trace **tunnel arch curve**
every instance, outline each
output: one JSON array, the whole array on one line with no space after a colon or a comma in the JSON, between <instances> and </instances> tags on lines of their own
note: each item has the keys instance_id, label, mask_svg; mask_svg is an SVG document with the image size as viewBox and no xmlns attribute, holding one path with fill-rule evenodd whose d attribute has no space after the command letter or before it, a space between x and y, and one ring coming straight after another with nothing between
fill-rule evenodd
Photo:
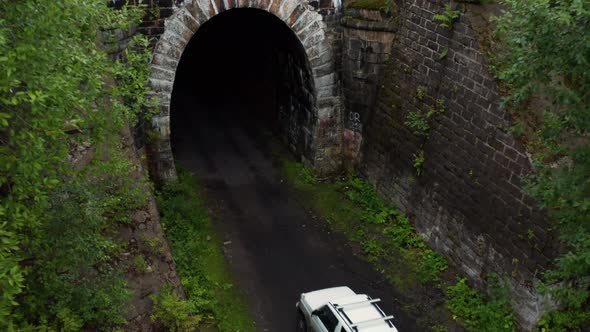
<instances>
[{"instance_id":1,"label":"tunnel arch curve","mask_svg":"<svg viewBox=\"0 0 590 332\"><path fill-rule=\"evenodd\" d=\"M159 181L166 181L177 178L170 138L171 132L170 121L171 99L177 68L185 48L202 25L217 15L228 10L242 8L253 8L265 11L277 17L291 29L305 51L313 79L314 100L313 113L314 122L309 130L311 139L311 154L302 157L303 161L312 166L320 173L330 173L340 168L341 132L341 106L332 45L327 37L326 26L321 15L305 1L297 0L187 0L176 7L174 13L166 19L164 31L155 46L151 66L150 83L152 100L159 108L159 113L152 120L152 126L156 133L157 139L150 143L151 174Z\"/></svg>"}]
</instances>

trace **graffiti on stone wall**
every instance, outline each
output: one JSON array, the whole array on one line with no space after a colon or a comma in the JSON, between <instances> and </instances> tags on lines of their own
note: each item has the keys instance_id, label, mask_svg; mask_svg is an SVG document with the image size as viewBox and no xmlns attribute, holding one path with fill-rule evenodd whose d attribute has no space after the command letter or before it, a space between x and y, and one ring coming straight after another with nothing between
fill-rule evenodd
<instances>
[{"instance_id":1,"label":"graffiti on stone wall","mask_svg":"<svg viewBox=\"0 0 590 332\"><path fill-rule=\"evenodd\" d=\"M348 127L352 130L358 132L362 132L362 124L361 120L360 113L356 112L350 112L349 115L349 125Z\"/></svg>"}]
</instances>

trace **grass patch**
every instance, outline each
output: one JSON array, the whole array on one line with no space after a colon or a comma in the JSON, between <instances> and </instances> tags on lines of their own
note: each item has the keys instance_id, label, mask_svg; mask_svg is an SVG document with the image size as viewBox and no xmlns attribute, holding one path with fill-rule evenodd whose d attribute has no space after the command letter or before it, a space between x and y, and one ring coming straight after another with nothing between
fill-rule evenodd
<instances>
[{"instance_id":1,"label":"grass patch","mask_svg":"<svg viewBox=\"0 0 590 332\"><path fill-rule=\"evenodd\" d=\"M356 177L343 178L335 181L319 181L308 168L299 163L285 160L282 163L282 171L294 187L303 194L304 203L323 217L333 229L345 235L351 240L359 244L367 259L374 264L377 269L383 270L389 280L399 289L407 290L419 283L437 283L440 279L440 273L448 268L445 258L429 249L420 235L418 235L407 217L385 202L368 182Z\"/></svg>"},{"instance_id":2,"label":"grass patch","mask_svg":"<svg viewBox=\"0 0 590 332\"><path fill-rule=\"evenodd\" d=\"M245 301L244 296L234 285L221 249L222 244L212 228L211 220L205 205L200 184L196 178L186 171L179 167L179 180L175 183L167 185L157 197L162 217L161 221L174 255L178 272L187 295L187 309L191 316L195 316L204 324L216 324L220 331L256 331L254 320ZM185 306L177 304L178 300L169 294L165 294L164 299L176 306Z\"/></svg>"}]
</instances>

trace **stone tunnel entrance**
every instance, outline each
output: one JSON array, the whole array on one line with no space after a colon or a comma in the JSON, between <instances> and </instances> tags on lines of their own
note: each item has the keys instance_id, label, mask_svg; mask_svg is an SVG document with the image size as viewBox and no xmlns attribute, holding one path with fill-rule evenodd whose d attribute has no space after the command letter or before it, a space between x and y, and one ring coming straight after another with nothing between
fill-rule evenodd
<instances>
[{"instance_id":1,"label":"stone tunnel entrance","mask_svg":"<svg viewBox=\"0 0 590 332\"><path fill-rule=\"evenodd\" d=\"M309 160L313 158L313 133L316 122L313 78L305 51L296 35L282 20L263 10L244 8L228 10L212 18L200 27L186 47L178 65L171 99L170 122L172 148L174 153L177 146L193 139L192 134L196 131L208 132L212 130L220 131L231 136L231 128L241 126L248 130L268 129L278 136L297 155ZM214 139L214 135L198 139Z\"/></svg>"},{"instance_id":2,"label":"stone tunnel entrance","mask_svg":"<svg viewBox=\"0 0 590 332\"><path fill-rule=\"evenodd\" d=\"M176 178L172 141L180 142L184 133L197 130L187 125L200 125L212 118L229 120L242 124L246 122L260 124L276 133L303 161L323 174L338 171L341 165L342 131L341 106L339 83L337 79L332 32L319 11L302 0L251 0L247 1L191 0L180 3L166 20L164 29L155 45L150 78L152 100L160 111L152 120L154 134L148 145L150 172L158 183Z\"/></svg>"}]
</instances>

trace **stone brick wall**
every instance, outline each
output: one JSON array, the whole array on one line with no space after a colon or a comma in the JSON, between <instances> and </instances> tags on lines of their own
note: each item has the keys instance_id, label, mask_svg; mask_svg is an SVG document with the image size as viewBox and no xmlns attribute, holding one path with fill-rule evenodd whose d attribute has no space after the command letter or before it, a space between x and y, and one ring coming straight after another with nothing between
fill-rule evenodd
<instances>
[{"instance_id":1,"label":"stone brick wall","mask_svg":"<svg viewBox=\"0 0 590 332\"><path fill-rule=\"evenodd\" d=\"M274 95L276 100L275 107L278 114L278 122L279 126L278 131L283 140L295 154L306 156L307 160L313 158L313 138L312 133L308 128L312 128L317 119L314 111L315 99L313 91L313 78L304 58L299 57L295 52L282 51L278 51L272 56L273 68L276 68L274 82L279 82L278 86L271 90Z\"/></svg>"},{"instance_id":2,"label":"stone brick wall","mask_svg":"<svg viewBox=\"0 0 590 332\"><path fill-rule=\"evenodd\" d=\"M475 33L471 27L469 12L464 12L451 29L442 28L433 18L447 2L430 0L398 0L398 24L391 50L391 58L379 90L376 106L372 109L370 97L359 102L353 94L359 89L352 89L344 96L351 111L365 108L365 116L361 118L363 137L361 172L387 197L410 215L417 229L436 250L444 254L477 286L482 286L487 275L495 273L506 279L512 290L513 303L521 326L529 331L542 312L544 299L535 292L536 275L548 265L555 250L555 235L551 233L546 214L522 189L524 176L531 171L530 161L522 145L509 134L510 118L500 107L500 95ZM426 113L435 108L443 111L428 120L430 129L428 137L416 135L404 123L409 112ZM419 175L414 163L421 150L425 159ZM371 85L359 91L372 90Z\"/></svg>"},{"instance_id":3,"label":"stone brick wall","mask_svg":"<svg viewBox=\"0 0 590 332\"><path fill-rule=\"evenodd\" d=\"M397 27L391 15L384 12L356 9L346 9L346 15L342 19L343 32L342 73L342 87L344 104L343 123L343 165L348 171L356 168L360 159L360 148L362 143L363 123L369 122L369 117L376 104L378 87L383 75L383 70L388 60Z\"/></svg>"}]
</instances>

